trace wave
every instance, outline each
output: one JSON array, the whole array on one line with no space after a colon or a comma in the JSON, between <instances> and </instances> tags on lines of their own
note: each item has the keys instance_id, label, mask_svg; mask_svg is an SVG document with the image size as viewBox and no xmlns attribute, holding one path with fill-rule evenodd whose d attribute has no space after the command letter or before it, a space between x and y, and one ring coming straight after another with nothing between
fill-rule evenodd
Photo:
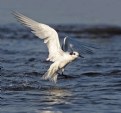
<instances>
[{"instance_id":1,"label":"wave","mask_svg":"<svg viewBox=\"0 0 121 113\"><path fill-rule=\"evenodd\" d=\"M60 25L56 26L57 31L62 32L68 33L83 34L88 34L103 35L107 35L105 36L110 35L121 35L121 27L117 26L113 26L103 25L88 26L84 25L86 26L83 26L79 25L81 26L77 25L71 25L65 26L67 25L63 26L65 25Z\"/></svg>"},{"instance_id":2,"label":"wave","mask_svg":"<svg viewBox=\"0 0 121 113\"><path fill-rule=\"evenodd\" d=\"M61 34L65 33L70 34L77 35L75 36L82 37L87 36L92 38L92 37L96 38L94 37L111 37L117 35L121 35L121 28L120 26L98 25L50 25L55 29ZM28 29L20 25L16 24L7 24L9 25L0 26L0 38L8 38L6 37L11 38L11 37L14 38L24 38L28 37L30 38L28 39L36 37L31 33L30 34L30 29Z\"/></svg>"}]
</instances>

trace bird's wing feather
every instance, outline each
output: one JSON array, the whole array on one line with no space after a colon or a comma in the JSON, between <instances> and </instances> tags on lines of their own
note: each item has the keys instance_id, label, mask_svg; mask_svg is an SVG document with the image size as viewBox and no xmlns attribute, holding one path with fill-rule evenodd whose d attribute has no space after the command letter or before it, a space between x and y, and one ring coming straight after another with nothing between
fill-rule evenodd
<instances>
[{"instance_id":1,"label":"bird's wing feather","mask_svg":"<svg viewBox=\"0 0 121 113\"><path fill-rule=\"evenodd\" d=\"M93 50L96 49L97 49L97 47L93 45L83 42L77 40L72 38L65 37L63 41L62 46L63 51L72 51L72 49L75 51L77 51L81 54L93 54Z\"/></svg>"},{"instance_id":2,"label":"bird's wing feather","mask_svg":"<svg viewBox=\"0 0 121 113\"><path fill-rule=\"evenodd\" d=\"M32 30L31 32L35 34L35 35L41 39L44 39L44 43L46 43L48 48L49 53L49 57L56 59L57 55L55 57L55 53L56 55L57 53L58 55L61 50L61 48L57 32L52 28L45 24L40 23L33 20L27 17L22 14L17 12L13 12L13 14L17 20L27 27L31 29Z\"/></svg>"}]
</instances>

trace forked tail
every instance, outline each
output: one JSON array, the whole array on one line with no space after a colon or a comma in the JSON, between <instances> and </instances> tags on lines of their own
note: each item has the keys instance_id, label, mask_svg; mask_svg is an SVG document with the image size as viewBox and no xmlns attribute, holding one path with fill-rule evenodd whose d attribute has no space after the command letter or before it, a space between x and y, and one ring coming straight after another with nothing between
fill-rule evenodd
<instances>
[{"instance_id":1,"label":"forked tail","mask_svg":"<svg viewBox=\"0 0 121 113\"><path fill-rule=\"evenodd\" d=\"M46 80L48 79L49 80L55 83L57 82L57 80L58 72L57 74L59 67L58 69L58 64L56 62L52 64L48 70L43 76L42 78Z\"/></svg>"}]
</instances>

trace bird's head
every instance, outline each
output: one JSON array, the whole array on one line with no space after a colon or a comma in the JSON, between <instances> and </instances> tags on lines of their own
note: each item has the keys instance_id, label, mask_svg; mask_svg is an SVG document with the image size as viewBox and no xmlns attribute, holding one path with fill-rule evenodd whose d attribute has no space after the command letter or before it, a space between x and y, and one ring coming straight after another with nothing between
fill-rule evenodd
<instances>
[{"instance_id":1,"label":"bird's head","mask_svg":"<svg viewBox=\"0 0 121 113\"><path fill-rule=\"evenodd\" d=\"M70 55L74 58L80 57L83 58L85 58L77 52L73 51L74 52L70 52Z\"/></svg>"}]
</instances>

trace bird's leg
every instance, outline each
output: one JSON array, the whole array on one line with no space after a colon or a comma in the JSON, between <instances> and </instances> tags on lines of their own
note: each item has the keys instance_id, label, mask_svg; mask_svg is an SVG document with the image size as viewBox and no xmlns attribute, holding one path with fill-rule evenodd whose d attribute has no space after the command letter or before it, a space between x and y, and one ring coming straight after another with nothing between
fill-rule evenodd
<instances>
[{"instance_id":1,"label":"bird's leg","mask_svg":"<svg viewBox=\"0 0 121 113\"><path fill-rule=\"evenodd\" d=\"M62 68L61 71L61 75L65 77L66 78L68 78L68 76L64 74L64 68Z\"/></svg>"},{"instance_id":2,"label":"bird's leg","mask_svg":"<svg viewBox=\"0 0 121 113\"><path fill-rule=\"evenodd\" d=\"M63 74L64 72L64 68L62 68L61 71L61 75L65 75Z\"/></svg>"},{"instance_id":3,"label":"bird's leg","mask_svg":"<svg viewBox=\"0 0 121 113\"><path fill-rule=\"evenodd\" d=\"M58 72L59 75L63 75L64 69L60 69Z\"/></svg>"},{"instance_id":4,"label":"bird's leg","mask_svg":"<svg viewBox=\"0 0 121 113\"><path fill-rule=\"evenodd\" d=\"M58 75L62 75L64 78L68 78L68 75L65 75L64 72L64 68L63 68L59 70Z\"/></svg>"}]
</instances>

